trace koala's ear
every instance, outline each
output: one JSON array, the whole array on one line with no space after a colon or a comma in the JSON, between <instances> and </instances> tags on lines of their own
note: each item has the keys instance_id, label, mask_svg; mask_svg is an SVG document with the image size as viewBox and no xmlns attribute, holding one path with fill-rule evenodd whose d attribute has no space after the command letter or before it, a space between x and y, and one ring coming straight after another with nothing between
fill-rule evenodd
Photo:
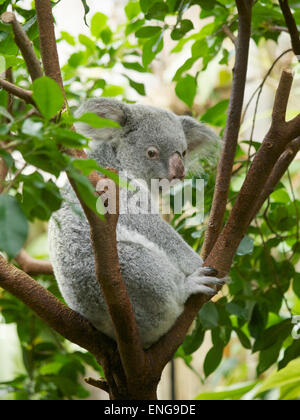
<instances>
[{"instance_id":1,"label":"koala's ear","mask_svg":"<svg viewBox=\"0 0 300 420\"><path fill-rule=\"evenodd\" d=\"M210 128L205 125L198 122L193 118L188 116L184 116L180 118L183 128L187 141L188 145L188 149L190 152L195 151L198 147L203 148L215 145L220 142L219 136Z\"/></svg>"},{"instance_id":2,"label":"koala's ear","mask_svg":"<svg viewBox=\"0 0 300 420\"><path fill-rule=\"evenodd\" d=\"M186 163L187 168L191 175L201 177L204 171L201 161L203 159L213 167L216 166L222 145L221 139L219 137L213 130L205 125L198 122L191 117L185 116L180 118L187 141L188 147L188 151Z\"/></svg>"},{"instance_id":3,"label":"koala's ear","mask_svg":"<svg viewBox=\"0 0 300 420\"><path fill-rule=\"evenodd\" d=\"M127 118L126 109L127 111L127 105L120 101L114 99L106 98L101 98L97 99L90 99L81 105L79 109L75 113L75 117L78 118L86 113L96 113L99 117L108 119L118 122L122 128L126 124ZM92 127L85 123L77 122L75 125L76 130L80 133L94 140L99 141L108 141L114 137L117 131L120 131L120 128L115 128L109 127L100 129L96 129Z\"/></svg>"}]
</instances>

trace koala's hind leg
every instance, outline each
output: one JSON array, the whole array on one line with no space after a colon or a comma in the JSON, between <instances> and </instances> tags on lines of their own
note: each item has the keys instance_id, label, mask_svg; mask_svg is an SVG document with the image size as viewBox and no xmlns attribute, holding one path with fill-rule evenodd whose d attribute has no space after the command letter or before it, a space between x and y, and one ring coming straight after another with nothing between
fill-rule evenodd
<instances>
[{"instance_id":1,"label":"koala's hind leg","mask_svg":"<svg viewBox=\"0 0 300 420\"><path fill-rule=\"evenodd\" d=\"M215 277L218 273L215 269L208 267L201 267L195 272L191 275L186 278L185 291L187 298L191 295L201 293L209 296L213 296L217 294L216 287L218 286L222 286L226 283L226 279L219 279Z\"/></svg>"},{"instance_id":2,"label":"koala's hind leg","mask_svg":"<svg viewBox=\"0 0 300 420\"><path fill-rule=\"evenodd\" d=\"M184 298L182 294L185 275L175 266L171 263L165 253L156 247L150 248L137 243L129 242L119 242L118 247L119 259L121 267L122 276L127 288L139 329L140 334L144 347L148 347L155 342L172 327L176 320L182 312L184 307Z\"/></svg>"}]
</instances>

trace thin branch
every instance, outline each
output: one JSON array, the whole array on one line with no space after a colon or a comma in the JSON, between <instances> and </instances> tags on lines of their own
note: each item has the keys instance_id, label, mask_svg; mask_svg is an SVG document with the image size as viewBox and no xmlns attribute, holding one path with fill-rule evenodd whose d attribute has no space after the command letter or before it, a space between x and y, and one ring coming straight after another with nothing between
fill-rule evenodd
<instances>
[{"instance_id":1,"label":"thin branch","mask_svg":"<svg viewBox=\"0 0 300 420\"><path fill-rule=\"evenodd\" d=\"M0 194L2 193L5 187L5 181L8 171L8 167L5 162L3 158L0 157Z\"/></svg>"},{"instance_id":2,"label":"thin branch","mask_svg":"<svg viewBox=\"0 0 300 420\"><path fill-rule=\"evenodd\" d=\"M0 255L0 287L6 290L19 299L32 310L53 329L67 339L75 343L93 353L97 357L102 358L105 353L105 349L114 346L113 342L107 337L98 331L86 320L77 313L71 310L27 274L7 262Z\"/></svg>"},{"instance_id":3,"label":"thin branch","mask_svg":"<svg viewBox=\"0 0 300 420\"><path fill-rule=\"evenodd\" d=\"M299 62L300 60L300 38L299 33L295 19L290 9L288 0L279 0L279 3L286 23L291 39L292 47L295 54L298 58Z\"/></svg>"},{"instance_id":4,"label":"thin branch","mask_svg":"<svg viewBox=\"0 0 300 420\"><path fill-rule=\"evenodd\" d=\"M289 49L285 51L276 58L267 72L264 78L260 84L253 93L250 98L244 110L242 118L242 122L243 120L244 122L245 116L256 94L261 92L267 80L271 74L276 65L281 59L282 57L290 52L294 52L293 51L292 49Z\"/></svg>"},{"instance_id":5,"label":"thin branch","mask_svg":"<svg viewBox=\"0 0 300 420\"><path fill-rule=\"evenodd\" d=\"M27 68L31 77L32 81L38 78L43 76L43 71L40 62L37 57L34 50L32 43L21 25L17 20L15 14L11 12L4 12L1 17L2 21L7 24L11 24L14 34L14 38L16 43L19 48L26 63Z\"/></svg>"},{"instance_id":6,"label":"thin branch","mask_svg":"<svg viewBox=\"0 0 300 420\"><path fill-rule=\"evenodd\" d=\"M237 145L241 119L244 97L245 88L248 64L249 49L251 33L252 1L248 1L236 0L239 13L239 24L238 35L236 43L236 59L233 78L233 84L230 99L227 121L224 136L224 145L219 163L216 183L212 207L204 244L202 250L204 258L209 254L221 230L226 209L227 199L236 149Z\"/></svg>"},{"instance_id":7,"label":"thin branch","mask_svg":"<svg viewBox=\"0 0 300 420\"><path fill-rule=\"evenodd\" d=\"M226 24L225 23L222 27L222 28L224 32L230 40L231 40L234 45L236 45L237 39L230 29L228 25Z\"/></svg>"},{"instance_id":8,"label":"thin branch","mask_svg":"<svg viewBox=\"0 0 300 420\"><path fill-rule=\"evenodd\" d=\"M11 94L23 100L27 103L30 104L35 105L34 101L32 97L32 92L19 87L1 78L0 79L0 88L2 88Z\"/></svg>"},{"instance_id":9,"label":"thin branch","mask_svg":"<svg viewBox=\"0 0 300 420\"><path fill-rule=\"evenodd\" d=\"M23 164L21 168L17 170L17 171L14 175L13 179L9 182L7 186L5 186L5 188L3 192L8 193L9 191L13 186L15 184L16 180L18 177L23 171L26 167L27 166L27 162Z\"/></svg>"},{"instance_id":10,"label":"thin branch","mask_svg":"<svg viewBox=\"0 0 300 420\"><path fill-rule=\"evenodd\" d=\"M107 382L103 380L98 380L91 378L85 378L85 382L89 385L95 387L104 391L108 393L109 393L109 387Z\"/></svg>"},{"instance_id":11,"label":"thin branch","mask_svg":"<svg viewBox=\"0 0 300 420\"><path fill-rule=\"evenodd\" d=\"M53 21L52 9L50 0L35 0L35 5L39 30L40 42L42 59L44 68L45 74L50 77L58 83L61 87L64 93L63 83L61 74L56 42L54 26Z\"/></svg>"},{"instance_id":12,"label":"thin branch","mask_svg":"<svg viewBox=\"0 0 300 420\"><path fill-rule=\"evenodd\" d=\"M274 190L276 186L287 170L291 163L294 159L300 149L300 136L294 140L289 144L287 148L279 158L270 175L267 182L264 187L259 199L254 207L251 219L253 220L256 215L266 200Z\"/></svg>"},{"instance_id":13,"label":"thin branch","mask_svg":"<svg viewBox=\"0 0 300 420\"><path fill-rule=\"evenodd\" d=\"M213 249L206 262L210 266L218 265L214 268L217 268L221 274L226 274L230 268L235 252L247 229L253 217L253 208L256 204L278 159L284 151L289 142L295 137L291 137L291 133L288 129L288 124L285 120L286 109L293 78L291 71L283 71L276 95L273 112L271 127L255 157L240 191L226 225L218 239L218 241Z\"/></svg>"},{"instance_id":14,"label":"thin branch","mask_svg":"<svg viewBox=\"0 0 300 420\"><path fill-rule=\"evenodd\" d=\"M289 33L288 29L286 27L282 26L275 25L271 25L269 26L268 24L267 28L269 31L280 32L280 33L285 32Z\"/></svg>"},{"instance_id":15,"label":"thin branch","mask_svg":"<svg viewBox=\"0 0 300 420\"><path fill-rule=\"evenodd\" d=\"M50 262L45 260L41 260L32 258L25 250L21 250L21 251L17 257L15 257L16 262L17 262L22 270L26 273L32 275L52 275L53 273L53 268Z\"/></svg>"}]
</instances>

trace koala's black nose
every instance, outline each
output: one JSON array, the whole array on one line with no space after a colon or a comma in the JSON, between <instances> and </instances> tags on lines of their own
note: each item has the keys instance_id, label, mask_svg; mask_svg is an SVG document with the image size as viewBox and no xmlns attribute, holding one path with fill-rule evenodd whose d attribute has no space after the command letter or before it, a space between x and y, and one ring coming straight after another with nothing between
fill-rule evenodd
<instances>
[{"instance_id":1,"label":"koala's black nose","mask_svg":"<svg viewBox=\"0 0 300 420\"><path fill-rule=\"evenodd\" d=\"M168 172L168 181L172 181L177 179L182 180L186 177L185 169L181 156L177 152L173 154L172 154L169 159Z\"/></svg>"}]
</instances>

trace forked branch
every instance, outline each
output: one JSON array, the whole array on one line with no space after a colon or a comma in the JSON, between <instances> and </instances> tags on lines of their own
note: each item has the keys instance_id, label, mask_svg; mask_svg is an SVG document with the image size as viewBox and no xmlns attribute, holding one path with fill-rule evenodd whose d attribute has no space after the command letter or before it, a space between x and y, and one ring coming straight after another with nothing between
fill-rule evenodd
<instances>
[{"instance_id":1,"label":"forked branch","mask_svg":"<svg viewBox=\"0 0 300 420\"><path fill-rule=\"evenodd\" d=\"M233 84L230 99L226 126L224 136L224 143L218 168L217 176L212 206L208 226L202 251L203 257L206 258L213 247L221 230L226 209L229 188L236 149L237 145L243 106L248 63L249 47L251 34L252 0L236 0L239 14L239 26L237 39L235 43L236 47L236 58L233 77Z\"/></svg>"},{"instance_id":2,"label":"forked branch","mask_svg":"<svg viewBox=\"0 0 300 420\"><path fill-rule=\"evenodd\" d=\"M289 4L288 0L279 0L279 2L288 30L289 33L291 38L292 47L295 54L298 58L299 62L300 60L300 38L299 33L295 19L289 6Z\"/></svg>"}]
</instances>

